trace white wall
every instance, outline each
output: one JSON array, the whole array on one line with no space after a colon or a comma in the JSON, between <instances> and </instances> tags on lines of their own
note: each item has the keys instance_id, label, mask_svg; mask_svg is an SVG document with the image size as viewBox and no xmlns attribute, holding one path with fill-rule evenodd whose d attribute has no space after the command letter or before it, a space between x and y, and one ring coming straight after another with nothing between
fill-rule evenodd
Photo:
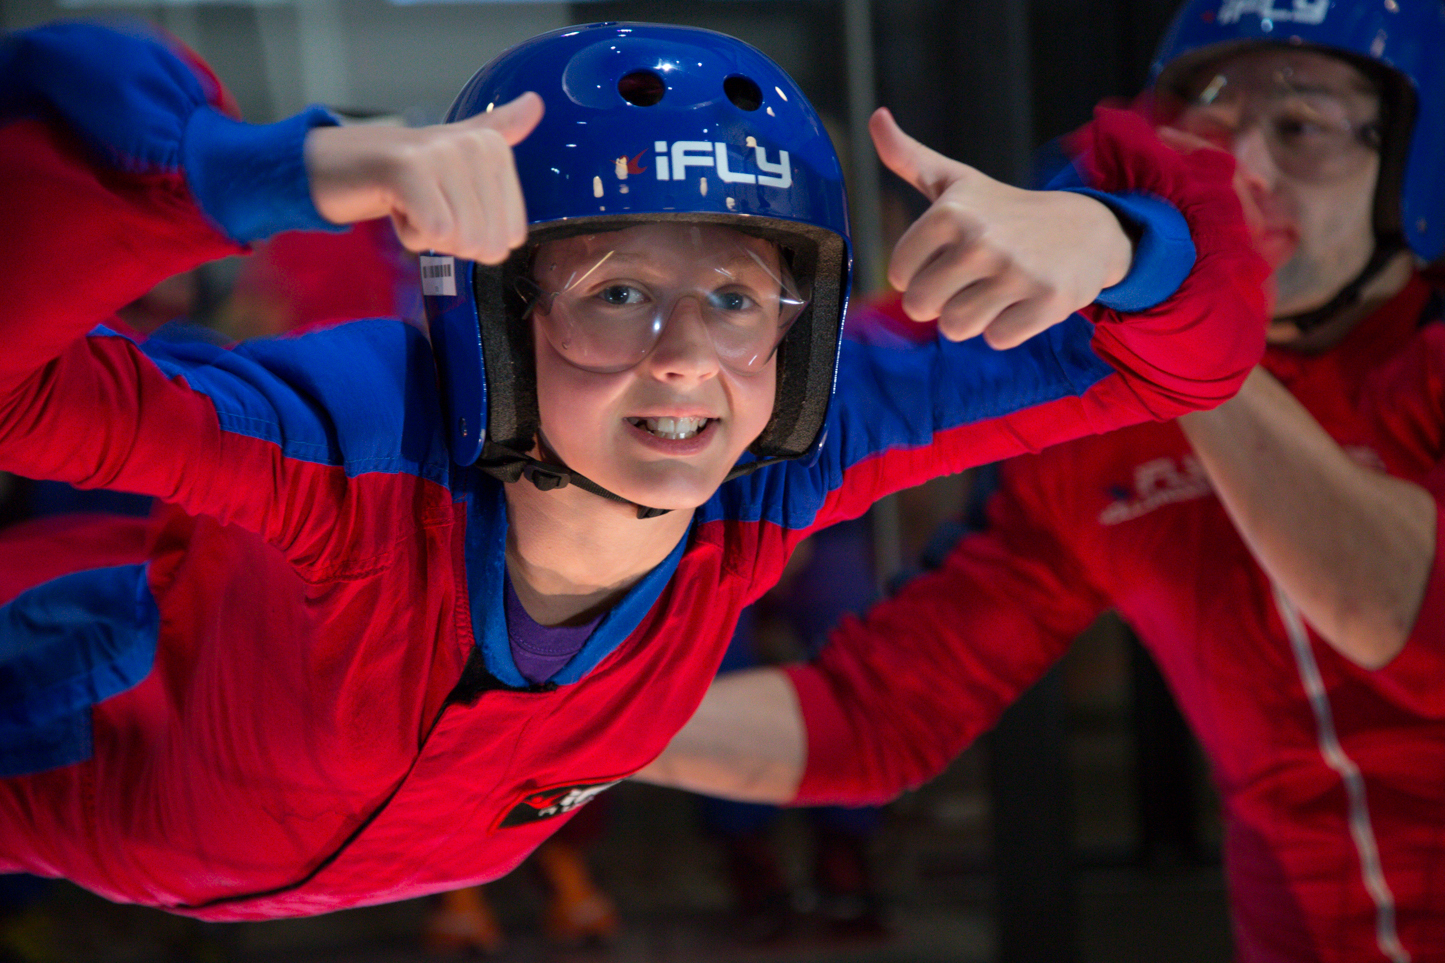
<instances>
[{"instance_id":1,"label":"white wall","mask_svg":"<svg viewBox=\"0 0 1445 963\"><path fill-rule=\"evenodd\" d=\"M58 18L133 16L151 20L175 34L209 61L240 103L245 119L260 123L291 114L310 101L349 109L404 113L415 122L437 120L467 78L493 56L523 39L569 23L569 4L548 2L504 3L418 3L400 7L381 0L271 0L258 3L140 3L127 0L0 0L0 26L10 31Z\"/></svg>"}]
</instances>

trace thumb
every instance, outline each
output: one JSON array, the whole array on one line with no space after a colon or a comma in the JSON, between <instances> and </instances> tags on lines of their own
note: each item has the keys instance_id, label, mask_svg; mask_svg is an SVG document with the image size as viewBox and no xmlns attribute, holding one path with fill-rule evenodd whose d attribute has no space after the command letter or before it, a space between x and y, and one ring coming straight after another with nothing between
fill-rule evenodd
<instances>
[{"instance_id":1,"label":"thumb","mask_svg":"<svg viewBox=\"0 0 1445 963\"><path fill-rule=\"evenodd\" d=\"M544 113L544 105L540 95L529 91L509 102L477 115L464 122L480 127L492 129L501 135L509 146L515 146L525 139L539 123Z\"/></svg>"},{"instance_id":2,"label":"thumb","mask_svg":"<svg viewBox=\"0 0 1445 963\"><path fill-rule=\"evenodd\" d=\"M932 203L968 168L923 145L901 129L888 108L881 107L874 112L869 121L869 127L879 159L892 171L917 189Z\"/></svg>"}]
</instances>

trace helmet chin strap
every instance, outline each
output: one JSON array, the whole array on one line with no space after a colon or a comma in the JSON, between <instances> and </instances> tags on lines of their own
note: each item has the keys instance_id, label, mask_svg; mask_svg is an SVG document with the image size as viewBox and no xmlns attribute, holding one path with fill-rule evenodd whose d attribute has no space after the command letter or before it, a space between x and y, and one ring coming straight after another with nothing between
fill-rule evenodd
<instances>
[{"instance_id":1,"label":"helmet chin strap","mask_svg":"<svg viewBox=\"0 0 1445 963\"><path fill-rule=\"evenodd\" d=\"M1402 235L1397 234L1377 240L1371 257L1355 278L1338 291L1327 303L1317 308L1291 315L1277 316L1272 321L1291 324L1303 335L1313 331L1345 310L1358 304L1362 290L1386 265L1397 254L1407 246Z\"/></svg>"},{"instance_id":2,"label":"helmet chin strap","mask_svg":"<svg viewBox=\"0 0 1445 963\"><path fill-rule=\"evenodd\" d=\"M478 469L505 483L514 483L525 477L541 492L572 486L606 499L636 506L638 519L654 518L668 513L672 510L640 505L605 488L575 470L565 466L552 450L539 431L538 442L542 453L554 461L543 461L504 445L489 442L485 444L481 458L475 464ZM724 481L750 474L765 466L789 460L783 457L773 457L735 465L729 472Z\"/></svg>"},{"instance_id":3,"label":"helmet chin strap","mask_svg":"<svg viewBox=\"0 0 1445 963\"><path fill-rule=\"evenodd\" d=\"M475 464L482 471L509 485L525 477L541 492L573 486L605 499L636 506L638 519L654 518L672 511L640 505L605 488L578 472L563 465L538 432L539 447L544 455L556 459L552 462L543 461L503 445L487 442L481 457Z\"/></svg>"}]
</instances>

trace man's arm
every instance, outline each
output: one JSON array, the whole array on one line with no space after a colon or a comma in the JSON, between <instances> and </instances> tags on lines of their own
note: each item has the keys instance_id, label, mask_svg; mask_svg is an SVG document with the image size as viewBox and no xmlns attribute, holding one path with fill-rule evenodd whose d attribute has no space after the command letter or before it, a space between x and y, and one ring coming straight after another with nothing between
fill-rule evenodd
<instances>
[{"instance_id":1,"label":"man's arm","mask_svg":"<svg viewBox=\"0 0 1445 963\"><path fill-rule=\"evenodd\" d=\"M785 671L778 668L759 668L721 675L711 685L696 713L657 760L634 775L640 780L719 797L783 805L795 797L806 765L806 727L795 691Z\"/></svg>"},{"instance_id":2,"label":"man's arm","mask_svg":"<svg viewBox=\"0 0 1445 963\"><path fill-rule=\"evenodd\" d=\"M813 662L718 677L694 717L657 760L638 775L645 780L734 798L799 804L863 805L887 801L937 775L1051 665L1108 603L1055 530L1049 505L1067 497L1072 480L1066 472L1019 471L1005 465L1004 486L990 503L990 531L965 537L938 570L917 578L860 617L846 616Z\"/></svg>"},{"instance_id":3,"label":"man's arm","mask_svg":"<svg viewBox=\"0 0 1445 963\"><path fill-rule=\"evenodd\" d=\"M1437 509L1432 494L1420 486L1367 468L1353 461L1288 391L1266 372L1256 369L1235 398L1212 411L1186 415L1179 421L1235 525L1256 558L1321 636L1346 657L1372 670L1388 664L1405 646L1421 608L1436 552Z\"/></svg>"}]
</instances>

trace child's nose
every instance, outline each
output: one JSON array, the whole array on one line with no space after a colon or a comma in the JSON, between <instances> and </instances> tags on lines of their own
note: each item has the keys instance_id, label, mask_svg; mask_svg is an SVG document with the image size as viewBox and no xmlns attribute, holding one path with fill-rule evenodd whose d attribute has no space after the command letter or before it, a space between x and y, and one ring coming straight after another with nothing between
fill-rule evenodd
<instances>
[{"instance_id":1,"label":"child's nose","mask_svg":"<svg viewBox=\"0 0 1445 963\"><path fill-rule=\"evenodd\" d=\"M704 380L716 374L719 366L719 358L708 329L702 302L697 296L682 296L674 303L666 319L657 342L648 356L646 363L656 376L670 380Z\"/></svg>"}]
</instances>

